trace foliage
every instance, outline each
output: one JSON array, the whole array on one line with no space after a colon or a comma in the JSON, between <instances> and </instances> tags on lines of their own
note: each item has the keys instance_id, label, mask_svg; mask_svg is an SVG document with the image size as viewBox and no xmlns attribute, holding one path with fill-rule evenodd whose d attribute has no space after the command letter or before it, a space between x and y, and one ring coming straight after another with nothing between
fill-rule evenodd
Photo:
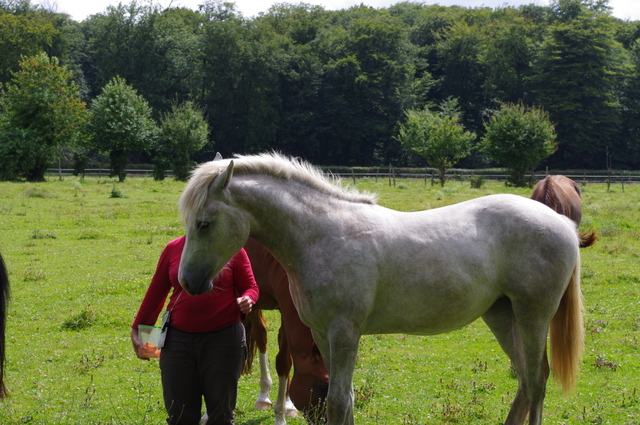
<instances>
[{"instance_id":1,"label":"foliage","mask_svg":"<svg viewBox=\"0 0 640 425\"><path fill-rule=\"evenodd\" d=\"M478 131L481 127L480 113L482 102L482 85L485 74L484 65L481 61L481 53L483 46L483 35L477 26L471 25L463 20L454 23L448 28L440 33L436 46L438 58L438 66L442 75L440 80L441 90L449 96L457 99L465 117L464 121L465 127Z\"/></svg>"},{"instance_id":2,"label":"foliage","mask_svg":"<svg viewBox=\"0 0 640 425\"><path fill-rule=\"evenodd\" d=\"M455 100L450 100L442 105L440 112L435 112L428 109L418 110L407 110L406 115L406 122L401 125L399 132L398 139L404 147L416 153L425 159L428 165L438 169L441 187L445 185L445 175L447 170L452 167L462 158L470 154L471 143L476 137L475 133L466 131L459 121L459 114L457 110L457 104Z\"/></svg>"},{"instance_id":3,"label":"foliage","mask_svg":"<svg viewBox=\"0 0 640 425\"><path fill-rule=\"evenodd\" d=\"M0 123L0 159L3 165L0 168L0 180L16 180L24 176L28 175L30 170L39 168L43 166L46 168L47 164L36 164L37 160L47 158L49 152L40 152L45 145L37 135L27 129L9 128L4 124Z\"/></svg>"},{"instance_id":4,"label":"foliage","mask_svg":"<svg viewBox=\"0 0 640 425\"><path fill-rule=\"evenodd\" d=\"M91 106L92 114L89 127L92 134L93 143L101 150L109 153L111 164L112 176L118 176L119 181L124 181L126 174L125 170L129 160L129 153L134 150L145 150L149 148L157 135L158 129L152 117L152 110L144 98L140 95L120 77L114 77L103 89L101 94L92 101Z\"/></svg>"},{"instance_id":5,"label":"foliage","mask_svg":"<svg viewBox=\"0 0 640 425\"><path fill-rule=\"evenodd\" d=\"M391 144L391 136L396 130L397 123L402 119L403 109L413 108L415 104L405 102L416 97L412 91L420 88L411 85L411 76L415 71L415 65L409 55L410 47L406 33L396 18L361 5L353 8L336 24L323 29L312 44L318 51L323 70L320 95L319 127L316 133L322 143L322 156L331 163L360 163L359 158L381 158L386 161L399 155L391 153L398 149Z\"/></svg>"},{"instance_id":6,"label":"foliage","mask_svg":"<svg viewBox=\"0 0 640 425\"><path fill-rule=\"evenodd\" d=\"M633 95L640 92L640 37L630 45L631 61L633 65L634 71L630 77L626 82L626 89L621 100L623 107L620 143L613 150L612 155L616 157L617 162L623 161L630 166L640 163L640 96ZM638 25L638 31L640 35L640 25Z\"/></svg>"},{"instance_id":7,"label":"foliage","mask_svg":"<svg viewBox=\"0 0 640 425\"><path fill-rule=\"evenodd\" d=\"M612 148L619 141L622 107L619 100L618 89L631 72L628 53L614 37L615 25L610 17L588 9L581 8L579 0L561 0L554 9L556 20L550 27L533 66L535 74L532 78L532 86L536 104L548 111L552 120L556 123L559 147L557 158L567 166L595 168L603 166L606 147Z\"/></svg>"},{"instance_id":8,"label":"foliage","mask_svg":"<svg viewBox=\"0 0 640 425\"><path fill-rule=\"evenodd\" d=\"M191 158L191 155L204 147L208 140L209 128L201 110L192 102L186 102L179 105L174 105L172 111L163 115L160 126L160 135L156 148L156 161L161 161L166 164L171 163L176 180L186 181L195 163Z\"/></svg>"},{"instance_id":9,"label":"foliage","mask_svg":"<svg viewBox=\"0 0 640 425\"><path fill-rule=\"evenodd\" d=\"M532 107L527 107L521 104L503 104L501 109L491 116L485 124L486 131L481 143L481 149L491 158L509 169L509 182L517 187L525 186L525 173L534 170L539 163L553 153L557 149L554 126L549 120L548 114L540 108Z\"/></svg>"},{"instance_id":10,"label":"foliage","mask_svg":"<svg viewBox=\"0 0 640 425\"><path fill-rule=\"evenodd\" d=\"M452 97L458 99L464 127L482 137L487 113L503 103L520 103L542 107L556 124L559 149L543 163L556 168L580 167L603 168L607 151L613 168L640 168L637 80L640 70L637 66L639 23L612 18L608 0L552 0L548 6L452 7L404 2L383 9L361 5L335 11L312 5L279 3L254 18L243 17L232 2L209 0L195 10L179 6L132 2L111 6L81 22L72 21L68 15L31 4L29 0L12 0L0 4L0 81L7 81L22 56L45 51L72 71L85 101L91 102L114 77L120 76L148 102L158 120L175 105L191 99L201 107L211 129L208 144L190 156L195 161L209 160L218 150L224 155L274 150L327 165L416 166L419 157L408 154L396 137L406 110L419 110ZM157 164L157 171L168 165L163 157L154 158L143 148L130 151L132 161ZM464 168L482 168L491 165L480 149L459 161ZM92 141L72 152L87 160L98 153Z\"/></svg>"},{"instance_id":11,"label":"foliage","mask_svg":"<svg viewBox=\"0 0 640 425\"><path fill-rule=\"evenodd\" d=\"M166 110L170 108L172 102L186 100L189 95L197 92L201 89L200 42L199 28L204 18L195 12L182 8L171 8L163 10L157 5L133 2L128 5L121 3L116 6L109 6L104 13L92 16L86 23L86 30L92 34L88 41L88 51L93 62L91 70L97 75L91 82L91 90L94 95L114 77L119 76L123 78L147 99L153 109Z\"/></svg>"},{"instance_id":12,"label":"foliage","mask_svg":"<svg viewBox=\"0 0 640 425\"><path fill-rule=\"evenodd\" d=\"M514 103L528 98L529 79L532 75L531 63L536 56L535 44L541 40L541 26L533 23L512 10L506 12L514 15L504 19L495 20L485 30L485 46L481 53L480 59L484 67L483 94L494 99Z\"/></svg>"},{"instance_id":13,"label":"foliage","mask_svg":"<svg viewBox=\"0 0 640 425\"><path fill-rule=\"evenodd\" d=\"M203 79L202 104L211 123L211 136L224 157L237 152L248 152L264 150L275 143L280 119L278 112L283 105L279 93L284 76L283 70L289 62L289 56L285 49L287 41L268 26L257 23L249 24L231 12L224 20L212 19L203 26ZM211 153L211 145L207 149Z\"/></svg>"},{"instance_id":14,"label":"foliage","mask_svg":"<svg viewBox=\"0 0 640 425\"><path fill-rule=\"evenodd\" d=\"M77 85L73 82L71 73L64 67L60 66L57 57L49 58L44 52L32 57L24 59L20 64L21 68L6 86L6 91L0 99L0 137L4 142L0 148L0 158L8 165L0 174L0 178L7 179L25 178L32 181L43 180L47 168L55 157L58 149L64 145L74 146L83 136L88 115L85 104L80 99Z\"/></svg>"},{"instance_id":15,"label":"foliage","mask_svg":"<svg viewBox=\"0 0 640 425\"><path fill-rule=\"evenodd\" d=\"M15 7L9 7L4 12L0 7L0 53L0 83L5 83L11 78L12 72L18 71L21 60L25 57L31 57L51 47L58 31L49 20L28 2L16 2Z\"/></svg>"}]
</instances>

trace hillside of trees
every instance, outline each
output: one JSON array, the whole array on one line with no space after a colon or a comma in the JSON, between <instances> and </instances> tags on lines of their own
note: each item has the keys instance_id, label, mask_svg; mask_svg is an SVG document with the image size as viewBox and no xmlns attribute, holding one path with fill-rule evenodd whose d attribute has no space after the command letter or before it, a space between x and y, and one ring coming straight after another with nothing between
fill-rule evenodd
<instances>
[{"instance_id":1,"label":"hillside of trees","mask_svg":"<svg viewBox=\"0 0 640 425\"><path fill-rule=\"evenodd\" d=\"M474 168L498 166L479 148L489 117L505 103L528 105L544 111L555 126L557 150L541 164L561 169L640 169L640 22L612 18L607 0L552 0L549 7L530 5L492 9L452 7L404 2L379 10L361 5L337 12L306 4L278 4L253 19L245 19L231 3L207 0L198 10L176 7L164 8L133 2L112 7L81 22L23 0L0 0L0 162L18 165L26 160L15 153L48 146L37 160L55 164L60 159L81 164L110 157L110 138L103 133L110 123L97 123L89 117L99 111L102 119L109 114L106 90L110 96L138 96L143 102L132 101L132 115L149 114L151 120L135 130L137 140L124 140L130 148L118 151L119 161L164 164L172 155L162 131L150 128L172 120L172 114L188 103L187 117L199 112L208 126L205 143L196 143L187 160L199 162L212 159L216 151L228 155L275 150L323 165L375 165L424 166L424 160L401 145L398 134L410 111L457 101L460 124L475 137L469 155L458 162L459 167ZM46 68L59 75L46 96L70 95L56 107L52 99L39 104L40 111L50 109L46 126L60 130L35 131L35 125L43 125L33 99L41 98L45 78L36 70Z\"/></svg>"}]
</instances>

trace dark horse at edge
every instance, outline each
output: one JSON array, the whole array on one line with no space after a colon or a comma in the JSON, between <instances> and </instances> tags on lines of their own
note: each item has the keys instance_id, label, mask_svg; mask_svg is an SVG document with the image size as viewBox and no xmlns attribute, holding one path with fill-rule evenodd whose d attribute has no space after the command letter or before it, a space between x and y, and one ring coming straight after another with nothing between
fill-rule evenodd
<instances>
[{"instance_id":1,"label":"dark horse at edge","mask_svg":"<svg viewBox=\"0 0 640 425\"><path fill-rule=\"evenodd\" d=\"M7 309L10 297L10 289L8 275L6 267L1 255L0 256L0 399L6 398L8 396L8 392L4 382L5 353L5 336Z\"/></svg>"}]
</instances>

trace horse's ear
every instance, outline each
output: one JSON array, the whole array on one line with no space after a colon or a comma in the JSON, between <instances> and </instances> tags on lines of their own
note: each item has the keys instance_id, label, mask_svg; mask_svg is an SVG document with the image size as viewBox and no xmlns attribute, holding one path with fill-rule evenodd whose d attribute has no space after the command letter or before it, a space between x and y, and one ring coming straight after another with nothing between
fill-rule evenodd
<instances>
[{"instance_id":1,"label":"horse's ear","mask_svg":"<svg viewBox=\"0 0 640 425\"><path fill-rule=\"evenodd\" d=\"M217 152L213 160L214 161L215 161L223 159L222 155L218 152Z\"/></svg>"},{"instance_id":2,"label":"horse's ear","mask_svg":"<svg viewBox=\"0 0 640 425\"><path fill-rule=\"evenodd\" d=\"M221 191L227 187L230 181L233 174L234 162L231 160L226 170L216 177L214 181L210 187L210 192L217 192Z\"/></svg>"}]
</instances>

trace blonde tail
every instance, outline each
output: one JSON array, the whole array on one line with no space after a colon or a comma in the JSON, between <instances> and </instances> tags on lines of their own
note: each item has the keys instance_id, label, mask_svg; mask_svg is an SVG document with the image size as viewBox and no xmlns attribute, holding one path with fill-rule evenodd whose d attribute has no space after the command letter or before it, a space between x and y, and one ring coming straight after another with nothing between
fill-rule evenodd
<instances>
[{"instance_id":1,"label":"blonde tail","mask_svg":"<svg viewBox=\"0 0 640 425\"><path fill-rule=\"evenodd\" d=\"M558 309L550 325L550 349L551 367L555 380L559 382L565 395L569 393L576 383L584 345L584 336L582 295L580 287L580 259L579 256L568 286L563 296Z\"/></svg>"}]
</instances>

